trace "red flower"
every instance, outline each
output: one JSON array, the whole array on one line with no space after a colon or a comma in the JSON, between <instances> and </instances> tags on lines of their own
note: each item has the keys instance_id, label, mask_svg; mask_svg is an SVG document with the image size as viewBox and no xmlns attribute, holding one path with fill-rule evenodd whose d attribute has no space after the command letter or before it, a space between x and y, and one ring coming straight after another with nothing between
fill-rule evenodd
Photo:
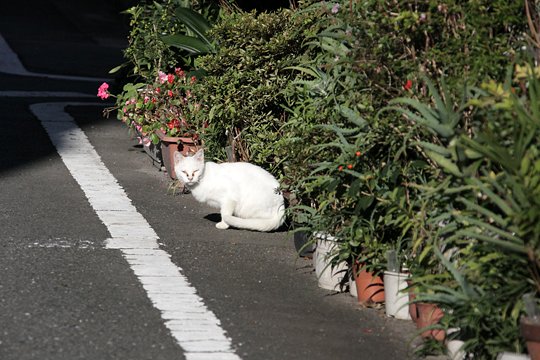
<instances>
[{"instance_id":1,"label":"red flower","mask_svg":"<svg viewBox=\"0 0 540 360\"><path fill-rule=\"evenodd\" d=\"M338 171L342 171L343 170L343 166L341 164L338 168Z\"/></svg>"},{"instance_id":2,"label":"red flower","mask_svg":"<svg viewBox=\"0 0 540 360\"><path fill-rule=\"evenodd\" d=\"M409 90L411 89L413 85L412 80L409 79L409 81L408 79L403 87L405 90Z\"/></svg>"},{"instance_id":3,"label":"red flower","mask_svg":"<svg viewBox=\"0 0 540 360\"><path fill-rule=\"evenodd\" d=\"M179 67L177 68L175 68L175 72L177 76L181 78L185 77L185 72Z\"/></svg>"},{"instance_id":4,"label":"red flower","mask_svg":"<svg viewBox=\"0 0 540 360\"><path fill-rule=\"evenodd\" d=\"M356 157L360 157L362 155L360 151L358 151L355 153Z\"/></svg>"},{"instance_id":5,"label":"red flower","mask_svg":"<svg viewBox=\"0 0 540 360\"><path fill-rule=\"evenodd\" d=\"M168 74L167 76L167 80L169 84L172 84L174 81L174 75L172 74Z\"/></svg>"},{"instance_id":6,"label":"red flower","mask_svg":"<svg viewBox=\"0 0 540 360\"><path fill-rule=\"evenodd\" d=\"M180 121L177 119L172 119L167 125L169 129L180 128Z\"/></svg>"},{"instance_id":7,"label":"red flower","mask_svg":"<svg viewBox=\"0 0 540 360\"><path fill-rule=\"evenodd\" d=\"M193 84L195 83L197 79L196 78L195 76L192 76L190 80L190 83Z\"/></svg>"},{"instance_id":8,"label":"red flower","mask_svg":"<svg viewBox=\"0 0 540 360\"><path fill-rule=\"evenodd\" d=\"M348 164L347 167L349 169L353 169L353 165L352 164Z\"/></svg>"},{"instance_id":9,"label":"red flower","mask_svg":"<svg viewBox=\"0 0 540 360\"><path fill-rule=\"evenodd\" d=\"M168 95L169 97L173 97L174 94L173 93L171 90L168 90Z\"/></svg>"}]
</instances>

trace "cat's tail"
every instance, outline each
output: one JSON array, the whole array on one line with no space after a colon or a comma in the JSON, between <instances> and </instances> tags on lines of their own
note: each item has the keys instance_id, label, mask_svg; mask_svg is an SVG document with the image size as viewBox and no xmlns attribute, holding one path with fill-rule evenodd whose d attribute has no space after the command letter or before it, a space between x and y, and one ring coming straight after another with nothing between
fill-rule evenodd
<instances>
[{"instance_id":1,"label":"cat's tail","mask_svg":"<svg viewBox=\"0 0 540 360\"><path fill-rule=\"evenodd\" d=\"M285 217L283 206L270 218L252 218L246 219L238 217L231 215L225 215L222 220L227 224L233 227L243 229L265 232L272 231L277 229L284 223Z\"/></svg>"}]
</instances>

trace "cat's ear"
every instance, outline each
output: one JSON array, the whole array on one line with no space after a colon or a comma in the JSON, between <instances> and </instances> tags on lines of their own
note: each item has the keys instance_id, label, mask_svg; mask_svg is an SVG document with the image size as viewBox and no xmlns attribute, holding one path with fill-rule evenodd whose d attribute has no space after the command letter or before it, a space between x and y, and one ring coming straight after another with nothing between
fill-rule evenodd
<instances>
[{"instance_id":1,"label":"cat's ear","mask_svg":"<svg viewBox=\"0 0 540 360\"><path fill-rule=\"evenodd\" d=\"M175 151L174 154L174 162L177 163L181 162L184 158L184 157L181 152L177 151Z\"/></svg>"},{"instance_id":2,"label":"cat's ear","mask_svg":"<svg viewBox=\"0 0 540 360\"><path fill-rule=\"evenodd\" d=\"M204 151L205 150L201 149L199 150L195 153L193 157L194 157L195 160L200 161L204 161Z\"/></svg>"}]
</instances>

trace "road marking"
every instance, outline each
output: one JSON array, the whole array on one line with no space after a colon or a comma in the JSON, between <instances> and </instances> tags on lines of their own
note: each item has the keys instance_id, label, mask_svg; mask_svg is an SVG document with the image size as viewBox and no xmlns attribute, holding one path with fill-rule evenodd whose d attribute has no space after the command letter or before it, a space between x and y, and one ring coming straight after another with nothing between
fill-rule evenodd
<instances>
[{"instance_id":1,"label":"road marking","mask_svg":"<svg viewBox=\"0 0 540 360\"><path fill-rule=\"evenodd\" d=\"M40 77L58 80L79 81L101 82L106 81L110 81L110 79L98 78L93 77L75 76L51 74L31 72L26 69L15 52L11 48L2 35L0 33L0 72L1 72L13 75L25 76Z\"/></svg>"},{"instance_id":2,"label":"road marking","mask_svg":"<svg viewBox=\"0 0 540 360\"><path fill-rule=\"evenodd\" d=\"M145 219L137 210L115 178L108 170L82 130L77 125L71 116L64 111L67 105L102 105L102 104L64 102L60 103L43 103L30 105L30 110L41 122L64 163L85 194L90 204L100 219L106 226L111 236L106 243L108 249L119 249L141 283L155 307L160 311L165 324L184 351L187 360L241 360L232 349L231 341L226 335L214 313L208 309L193 287L182 273L182 269L173 264L169 255L158 247L158 236Z\"/></svg>"}]
</instances>

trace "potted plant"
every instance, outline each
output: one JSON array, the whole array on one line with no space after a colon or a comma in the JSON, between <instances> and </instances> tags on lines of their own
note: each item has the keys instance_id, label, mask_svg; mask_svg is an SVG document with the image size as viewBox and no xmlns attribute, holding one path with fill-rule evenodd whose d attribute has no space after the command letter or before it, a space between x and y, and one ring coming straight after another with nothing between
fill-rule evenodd
<instances>
[{"instance_id":1,"label":"potted plant","mask_svg":"<svg viewBox=\"0 0 540 360\"><path fill-rule=\"evenodd\" d=\"M129 84L125 85L121 94L117 96L116 105L118 110L117 117L136 133L146 150L154 146L160 146L163 165L171 178L175 179L173 155L176 150L185 154L196 151L201 144L200 137L202 126L199 122L197 115L201 106L194 97L191 90L197 80L195 76L188 75L180 68L175 68L174 72L166 73L159 71L153 82L148 84ZM107 89L103 84L98 93L103 99L107 93ZM109 113L112 109L106 109Z\"/></svg>"},{"instance_id":2,"label":"potted plant","mask_svg":"<svg viewBox=\"0 0 540 360\"><path fill-rule=\"evenodd\" d=\"M387 264L383 279L385 298L385 309L386 315L399 319L410 320L411 318L408 307L409 297L407 292L405 291L408 287L407 280L411 277L408 272L401 271L400 261L395 250L390 250L386 252Z\"/></svg>"},{"instance_id":3,"label":"potted plant","mask_svg":"<svg viewBox=\"0 0 540 360\"><path fill-rule=\"evenodd\" d=\"M337 238L326 233L321 233L320 232L312 234L316 241L316 245L313 257L313 261L319 287L329 290L337 291L341 291L347 272L347 265L345 261L340 261L338 257L335 256L338 251L339 243Z\"/></svg>"},{"instance_id":4,"label":"potted plant","mask_svg":"<svg viewBox=\"0 0 540 360\"><path fill-rule=\"evenodd\" d=\"M526 311L525 315L520 318L520 332L526 343L528 352L532 360L540 360L540 311L538 307L538 303L534 293L528 293L523 295L523 300Z\"/></svg>"}]
</instances>

